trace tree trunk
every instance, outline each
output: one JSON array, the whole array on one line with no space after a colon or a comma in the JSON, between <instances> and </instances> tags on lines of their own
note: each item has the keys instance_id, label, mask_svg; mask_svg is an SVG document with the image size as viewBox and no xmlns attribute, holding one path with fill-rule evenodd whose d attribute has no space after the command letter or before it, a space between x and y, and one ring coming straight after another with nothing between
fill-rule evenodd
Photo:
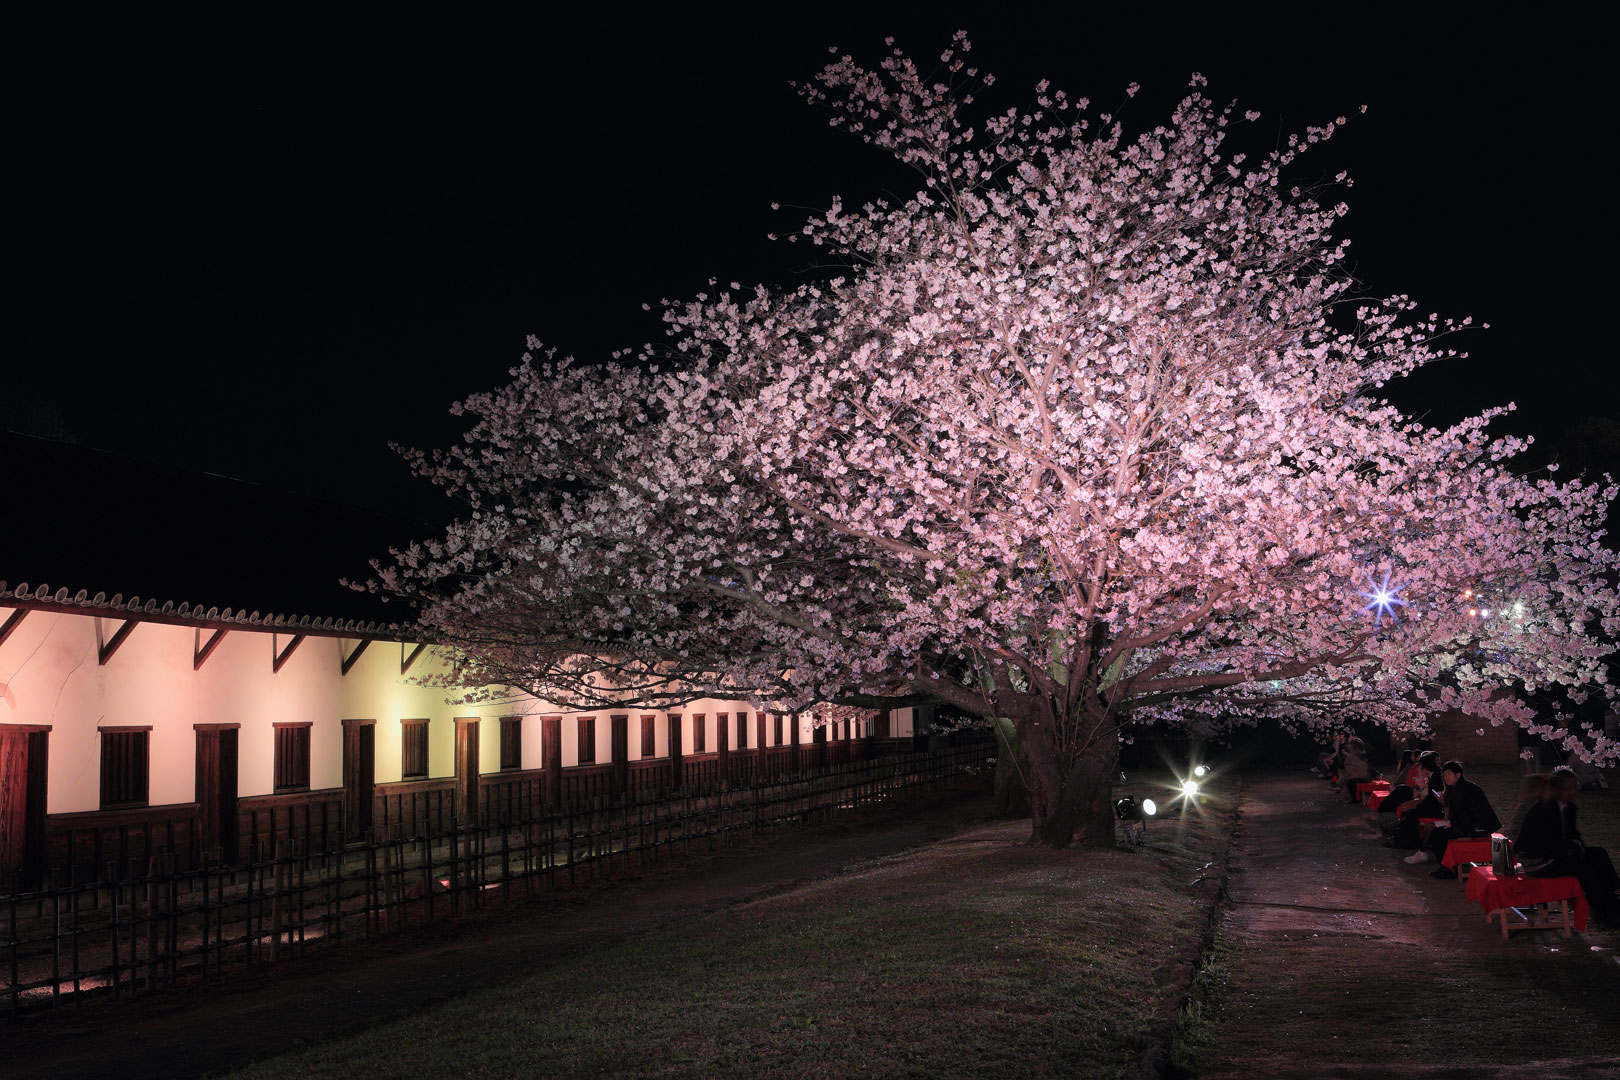
<instances>
[{"instance_id":1,"label":"tree trunk","mask_svg":"<svg viewBox=\"0 0 1620 1080\"><path fill-rule=\"evenodd\" d=\"M1112 846L1115 839L1115 817L1112 805L1112 783L1117 774L1118 748L1117 732L1111 729L1100 733L1069 770L1063 771L1057 762L1029 761L1032 776L1037 777L1037 789L1033 794L1032 842L1055 848L1064 848L1077 841L1084 847L1099 848ZM1044 739L1025 740L1031 751L1048 744Z\"/></svg>"},{"instance_id":2,"label":"tree trunk","mask_svg":"<svg viewBox=\"0 0 1620 1080\"><path fill-rule=\"evenodd\" d=\"M1020 750L1014 723L1009 718L991 718L991 724L997 735L998 747L994 777L994 790L1001 816L1011 818L1029 817L1032 811L1029 789L1019 771Z\"/></svg>"}]
</instances>

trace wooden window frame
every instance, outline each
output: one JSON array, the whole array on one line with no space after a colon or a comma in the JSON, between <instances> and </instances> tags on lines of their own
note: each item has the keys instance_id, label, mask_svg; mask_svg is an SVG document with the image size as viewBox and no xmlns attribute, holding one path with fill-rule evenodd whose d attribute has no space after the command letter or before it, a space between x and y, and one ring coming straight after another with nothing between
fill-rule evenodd
<instances>
[{"instance_id":1,"label":"wooden window frame","mask_svg":"<svg viewBox=\"0 0 1620 1080\"><path fill-rule=\"evenodd\" d=\"M692 714L692 754L700 754L708 752L706 744L706 718L704 714Z\"/></svg>"},{"instance_id":2,"label":"wooden window frame","mask_svg":"<svg viewBox=\"0 0 1620 1080\"><path fill-rule=\"evenodd\" d=\"M747 749L748 724L749 714L745 711L735 713L736 735L736 740L733 748L740 751Z\"/></svg>"},{"instance_id":3,"label":"wooden window frame","mask_svg":"<svg viewBox=\"0 0 1620 1080\"><path fill-rule=\"evenodd\" d=\"M272 724L274 735L272 762L272 791L276 794L304 792L311 790L311 766L312 722L277 722ZM294 762L291 771L283 760L283 751L290 746L300 761ZM295 736L284 739L283 732L301 732L301 737Z\"/></svg>"},{"instance_id":4,"label":"wooden window frame","mask_svg":"<svg viewBox=\"0 0 1620 1080\"><path fill-rule=\"evenodd\" d=\"M506 772L522 770L522 716L508 716L499 718L500 748L500 771Z\"/></svg>"},{"instance_id":5,"label":"wooden window frame","mask_svg":"<svg viewBox=\"0 0 1620 1080\"><path fill-rule=\"evenodd\" d=\"M430 719L424 718L401 719L401 781L421 780L431 777L430 759L431 755L429 735ZM421 738L421 772L406 771L411 757L411 738ZM420 735L416 734L419 729Z\"/></svg>"},{"instance_id":6,"label":"wooden window frame","mask_svg":"<svg viewBox=\"0 0 1620 1080\"><path fill-rule=\"evenodd\" d=\"M595 716L577 717L576 761L580 765L592 765L597 763L596 756Z\"/></svg>"},{"instance_id":7,"label":"wooden window frame","mask_svg":"<svg viewBox=\"0 0 1620 1080\"><path fill-rule=\"evenodd\" d=\"M640 717L641 727L641 758L646 759L656 758L656 716L651 714L645 714Z\"/></svg>"},{"instance_id":8,"label":"wooden window frame","mask_svg":"<svg viewBox=\"0 0 1620 1080\"><path fill-rule=\"evenodd\" d=\"M150 748L152 725L142 726L100 726L97 730L100 737L100 775L99 806L102 811L150 807ZM135 798L109 801L107 797L109 770L108 750L122 739L109 743L108 735L119 737L141 736L139 743L139 756L140 796Z\"/></svg>"},{"instance_id":9,"label":"wooden window frame","mask_svg":"<svg viewBox=\"0 0 1620 1080\"><path fill-rule=\"evenodd\" d=\"M773 717L774 744L779 747L784 745L784 716L780 713L775 713Z\"/></svg>"}]
</instances>

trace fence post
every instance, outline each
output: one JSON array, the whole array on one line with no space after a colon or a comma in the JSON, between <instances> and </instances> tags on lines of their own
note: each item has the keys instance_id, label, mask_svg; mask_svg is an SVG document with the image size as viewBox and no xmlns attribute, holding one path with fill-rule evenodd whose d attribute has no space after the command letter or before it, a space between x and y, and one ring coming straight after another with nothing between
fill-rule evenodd
<instances>
[{"instance_id":1,"label":"fence post","mask_svg":"<svg viewBox=\"0 0 1620 1080\"><path fill-rule=\"evenodd\" d=\"M378 830L376 840L381 847L382 859L382 877L381 902L382 908L379 919L379 929L386 932L396 929L394 913L393 850L388 826L384 824Z\"/></svg>"},{"instance_id":2,"label":"fence post","mask_svg":"<svg viewBox=\"0 0 1620 1080\"><path fill-rule=\"evenodd\" d=\"M52 975L51 1005L54 1010L59 1004L60 986L61 933L61 906L60 873L59 868L53 867L50 873L50 888L53 906Z\"/></svg>"},{"instance_id":3,"label":"fence post","mask_svg":"<svg viewBox=\"0 0 1620 1080\"><path fill-rule=\"evenodd\" d=\"M290 853L290 840L279 838L276 842L272 880L271 911L271 959L276 962L283 958L283 935L286 916L285 895L287 890L288 860Z\"/></svg>"},{"instance_id":4,"label":"fence post","mask_svg":"<svg viewBox=\"0 0 1620 1080\"><path fill-rule=\"evenodd\" d=\"M147 954L147 989L150 991L156 988L158 971L157 926L157 916L162 894L157 884L160 862L160 856L149 856L146 884Z\"/></svg>"}]
</instances>

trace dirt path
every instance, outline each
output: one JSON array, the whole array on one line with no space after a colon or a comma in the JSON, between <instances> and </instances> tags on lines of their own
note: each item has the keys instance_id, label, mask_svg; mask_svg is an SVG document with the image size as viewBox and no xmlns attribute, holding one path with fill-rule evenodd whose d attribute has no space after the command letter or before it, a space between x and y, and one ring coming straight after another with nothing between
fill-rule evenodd
<instances>
[{"instance_id":1,"label":"dirt path","mask_svg":"<svg viewBox=\"0 0 1620 1080\"><path fill-rule=\"evenodd\" d=\"M542 899L456 922L410 930L386 945L344 946L272 969L266 965L229 974L223 981L121 1003L108 1002L31 1018L9 1029L0 1063L0 1077L118 1076L124 1080L170 1080L219 1074L257 1060L409 1014L426 1005L540 969L559 954L577 955L694 913L721 909L836 872L853 863L892 854L946 837L993 812L991 800L976 789L938 792L895 807L860 811L827 826L797 826L708 854L676 859L642 873L557 891Z\"/></svg>"},{"instance_id":2,"label":"dirt path","mask_svg":"<svg viewBox=\"0 0 1620 1080\"><path fill-rule=\"evenodd\" d=\"M1298 773L1250 777L1234 844L1229 909L1205 981L1207 1042L1198 1055L1201 1077L1354 1077L1536 1077L1540 1080L1620 1076L1620 966L1615 935L1595 931L1567 939L1550 932L1522 932L1505 943L1457 882L1431 879L1432 865L1409 866L1382 844L1368 814L1337 803L1322 781Z\"/></svg>"}]
</instances>

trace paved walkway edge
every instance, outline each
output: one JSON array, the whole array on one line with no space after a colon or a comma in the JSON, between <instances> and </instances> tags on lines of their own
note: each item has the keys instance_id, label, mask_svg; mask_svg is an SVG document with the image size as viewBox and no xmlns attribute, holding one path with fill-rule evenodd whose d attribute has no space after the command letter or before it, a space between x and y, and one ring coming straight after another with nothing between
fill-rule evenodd
<instances>
[{"instance_id":1,"label":"paved walkway edge","mask_svg":"<svg viewBox=\"0 0 1620 1080\"><path fill-rule=\"evenodd\" d=\"M1218 933L1221 916L1229 902L1228 884L1235 832L1241 822L1248 786L1245 780L1240 787L1214 859L1199 883L1200 894L1205 902L1204 916L1196 940L1187 946L1175 962L1165 1013L1149 1034L1149 1044L1140 1061L1140 1074L1144 1080L1164 1080L1180 1075L1174 1068L1174 1049L1184 1009L1194 1000L1195 980Z\"/></svg>"}]
</instances>

